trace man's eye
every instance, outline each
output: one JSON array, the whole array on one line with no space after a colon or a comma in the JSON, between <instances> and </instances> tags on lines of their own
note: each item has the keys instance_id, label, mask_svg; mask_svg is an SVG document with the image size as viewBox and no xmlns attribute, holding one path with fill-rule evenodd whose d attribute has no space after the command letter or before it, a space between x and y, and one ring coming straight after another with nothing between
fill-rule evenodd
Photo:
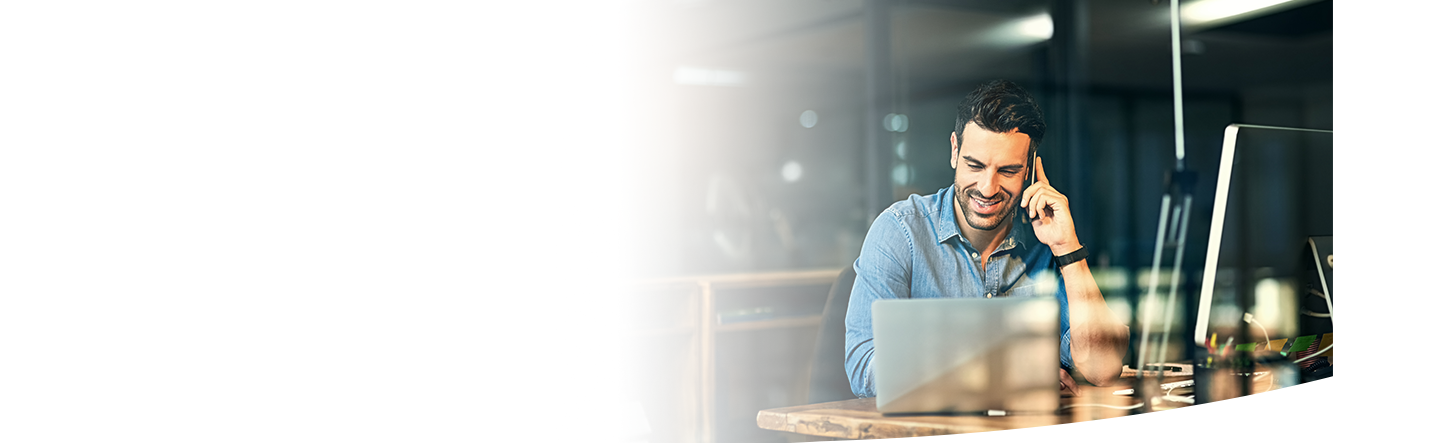
<instances>
[{"instance_id":1,"label":"man's eye","mask_svg":"<svg viewBox=\"0 0 1443 443\"><path fill-rule=\"evenodd\" d=\"M983 169L983 166L979 165L968 165L969 168L974 171L979 171Z\"/></svg>"},{"instance_id":2,"label":"man's eye","mask_svg":"<svg viewBox=\"0 0 1443 443\"><path fill-rule=\"evenodd\" d=\"M1003 170L1001 171L1000 171L1004 176L1011 177L1015 175L1020 171L1016 170Z\"/></svg>"}]
</instances>

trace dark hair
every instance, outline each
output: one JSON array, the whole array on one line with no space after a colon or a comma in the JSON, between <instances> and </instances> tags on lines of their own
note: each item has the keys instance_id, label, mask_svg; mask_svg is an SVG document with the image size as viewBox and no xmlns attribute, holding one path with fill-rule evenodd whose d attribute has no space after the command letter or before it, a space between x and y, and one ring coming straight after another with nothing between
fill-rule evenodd
<instances>
[{"instance_id":1,"label":"dark hair","mask_svg":"<svg viewBox=\"0 0 1443 443\"><path fill-rule=\"evenodd\" d=\"M968 95L958 107L958 113L954 130L960 146L962 139L963 131L968 122L973 122L982 128L994 133L1006 133L1015 129L1030 137L1029 155L1038 148L1045 133L1046 127L1040 108L1030 94L1012 82L1004 80L994 80L980 86Z\"/></svg>"}]
</instances>

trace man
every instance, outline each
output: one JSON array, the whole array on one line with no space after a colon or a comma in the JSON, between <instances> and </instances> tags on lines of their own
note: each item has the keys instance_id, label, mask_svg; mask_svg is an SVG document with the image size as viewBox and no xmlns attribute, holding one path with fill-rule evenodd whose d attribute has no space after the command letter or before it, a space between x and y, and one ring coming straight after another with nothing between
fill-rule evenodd
<instances>
[{"instance_id":1,"label":"man","mask_svg":"<svg viewBox=\"0 0 1443 443\"><path fill-rule=\"evenodd\" d=\"M857 274L846 317L846 368L853 391L858 397L875 397L871 305L878 299L936 298L986 298L1016 296L1056 296L1061 308L1060 380L1063 390L1077 392L1067 369L1074 369L1093 385L1107 386L1119 378L1129 330L1108 309L1085 260L1086 251L1076 234L1067 198L1049 184L1041 157L1028 166L1046 131L1040 109L1028 93L1009 81L992 81L972 92L959 107L955 128L951 136L951 164L955 171L953 184L927 196L914 195L889 207L873 222L854 267ZM1024 189L1024 178L1036 167L1036 183ZM1033 217L1030 223L1017 222L1016 211L1025 211Z\"/></svg>"}]
</instances>

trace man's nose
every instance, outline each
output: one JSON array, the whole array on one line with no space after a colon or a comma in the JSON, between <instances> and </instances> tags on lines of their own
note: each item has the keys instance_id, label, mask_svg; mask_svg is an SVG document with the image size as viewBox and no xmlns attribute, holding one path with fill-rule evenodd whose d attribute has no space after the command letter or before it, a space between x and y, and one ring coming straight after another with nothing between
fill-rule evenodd
<instances>
[{"instance_id":1,"label":"man's nose","mask_svg":"<svg viewBox=\"0 0 1443 443\"><path fill-rule=\"evenodd\" d=\"M984 174L978 183L978 192L985 198L991 198L995 196L1000 189L1000 186L996 174Z\"/></svg>"}]
</instances>

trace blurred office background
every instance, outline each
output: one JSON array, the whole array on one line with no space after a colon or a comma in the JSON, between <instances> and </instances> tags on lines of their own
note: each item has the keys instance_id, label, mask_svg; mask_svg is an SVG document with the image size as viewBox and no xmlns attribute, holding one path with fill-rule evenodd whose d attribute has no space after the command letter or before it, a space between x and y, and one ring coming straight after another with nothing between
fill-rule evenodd
<instances>
[{"instance_id":1,"label":"blurred office background","mask_svg":"<svg viewBox=\"0 0 1443 443\"><path fill-rule=\"evenodd\" d=\"M295 0L201 5L197 2L13 2L0 17L6 82L0 83L0 198L7 215L0 243L6 281L0 348L7 359L3 434L45 436L2 440L82 440L58 435L143 433L151 441L194 441L196 435L345 435L355 440L486 434L491 441L566 437L588 442L616 425L634 442L776 442L800 438L757 428L758 410L848 397L811 388L821 375L841 375L841 360L817 360L829 290L856 255L869 224L883 207L912 193L928 194L948 184L947 140L958 101L981 81L1008 77L1036 93L1052 127L1041 152L1055 185L1068 195L1112 311L1132 325L1152 252L1163 181L1174 152L1168 2L1145 0L703 0L354 2ZM1235 123L1331 128L1332 2L1187 0L1181 52L1190 168L1199 173L1184 286L1193 295L1224 124ZM1264 264L1296 253L1312 212L1331 202L1298 199L1297 178L1327 170L1329 159L1300 153L1298 140L1259 138L1272 149L1243 162L1248 178L1237 182L1256 196L1232 218L1278 222L1234 235L1233 257ZM1249 304L1273 338L1289 335L1279 276L1259 269L1233 273L1230 319ZM1387 67L1388 58L1417 59L1416 38L1378 32L1389 40L1366 51L1368 72L1384 70L1406 102L1429 92L1428 70ZM1398 27L1410 15L1379 7L1387 27L1420 36L1428 27ZM609 290L623 277L631 290L618 298ZM1182 303L1175 324L1186 325L1191 313Z\"/></svg>"},{"instance_id":2,"label":"blurred office background","mask_svg":"<svg viewBox=\"0 0 1443 443\"><path fill-rule=\"evenodd\" d=\"M652 0L633 4L632 35L635 58L626 65L636 114L624 117L637 168L634 193L639 203L627 221L638 258L628 266L637 285L627 303L627 359L637 367L626 382L646 417L637 439L659 442L789 441L801 438L756 428L757 410L809 403L808 385L823 305L836 274L855 259L870 222L888 205L911 194L929 194L951 183L948 143L959 101L982 81L1011 79L1031 91L1043 107L1049 128L1040 152L1052 184L1070 198L1079 236L1091 251L1090 264L1115 315L1134 326L1152 259L1166 172L1175 167L1172 49L1168 2L1144 0ZM1187 168L1198 172L1182 284L1195 292L1205 250L1224 127L1232 123L1332 129L1332 1L1193 0L1182 2L1182 87ZM1292 258L1306 234L1298 204L1277 204L1253 212L1291 221L1242 239L1255 254ZM1252 166L1286 178L1331 170L1332 156L1300 155L1282 138L1280 153ZM1283 180L1247 185L1260 201L1293 202L1301 190ZM1258 314L1275 337L1297 326L1277 309ZM1177 325L1187 324L1196 309L1177 305ZM1170 358L1185 358L1181 337Z\"/></svg>"}]
</instances>

